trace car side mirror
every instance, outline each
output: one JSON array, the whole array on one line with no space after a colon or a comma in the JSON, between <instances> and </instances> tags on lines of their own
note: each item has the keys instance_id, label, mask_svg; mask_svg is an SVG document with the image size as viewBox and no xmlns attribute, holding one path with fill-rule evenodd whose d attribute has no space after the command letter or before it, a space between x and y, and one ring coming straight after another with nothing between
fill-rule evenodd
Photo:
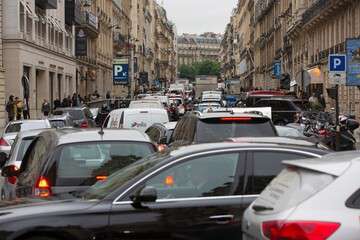
<instances>
[{"instance_id":1,"label":"car side mirror","mask_svg":"<svg viewBox=\"0 0 360 240\"><path fill-rule=\"evenodd\" d=\"M10 166L3 167L1 173L2 176L5 177L17 177L19 174L19 170L16 166L12 165L8 165Z\"/></svg>"},{"instance_id":2,"label":"car side mirror","mask_svg":"<svg viewBox=\"0 0 360 240\"><path fill-rule=\"evenodd\" d=\"M132 205L136 208L143 208L145 207L141 204L152 203L156 202L157 198L157 191L154 187L148 186L139 191L136 195L132 196L131 199L133 203Z\"/></svg>"}]
</instances>

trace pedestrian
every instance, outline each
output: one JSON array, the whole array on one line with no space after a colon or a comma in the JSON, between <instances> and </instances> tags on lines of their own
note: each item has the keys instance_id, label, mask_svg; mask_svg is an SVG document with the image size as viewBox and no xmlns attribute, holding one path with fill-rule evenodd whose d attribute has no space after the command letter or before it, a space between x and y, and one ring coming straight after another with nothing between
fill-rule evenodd
<instances>
[{"instance_id":1,"label":"pedestrian","mask_svg":"<svg viewBox=\"0 0 360 240\"><path fill-rule=\"evenodd\" d=\"M49 102L45 99L44 98L41 110L45 118L47 118L49 115L51 109L49 108L51 108Z\"/></svg>"},{"instance_id":2,"label":"pedestrian","mask_svg":"<svg viewBox=\"0 0 360 240\"><path fill-rule=\"evenodd\" d=\"M61 107L61 100L60 102L59 98L56 98L54 101L54 110Z\"/></svg>"},{"instance_id":3,"label":"pedestrian","mask_svg":"<svg viewBox=\"0 0 360 240\"><path fill-rule=\"evenodd\" d=\"M95 89L94 94L96 97L96 98L100 98L100 96L97 90L96 91Z\"/></svg>"},{"instance_id":4,"label":"pedestrian","mask_svg":"<svg viewBox=\"0 0 360 240\"><path fill-rule=\"evenodd\" d=\"M67 97L65 97L62 102L62 107L65 107L63 108L69 107L69 102Z\"/></svg>"},{"instance_id":5,"label":"pedestrian","mask_svg":"<svg viewBox=\"0 0 360 240\"><path fill-rule=\"evenodd\" d=\"M28 104L28 103L27 99L24 99L23 114L24 119L30 119Z\"/></svg>"},{"instance_id":6,"label":"pedestrian","mask_svg":"<svg viewBox=\"0 0 360 240\"><path fill-rule=\"evenodd\" d=\"M78 97L76 93L74 93L71 100L72 101L72 105L73 107L77 107L78 105Z\"/></svg>"},{"instance_id":7,"label":"pedestrian","mask_svg":"<svg viewBox=\"0 0 360 240\"><path fill-rule=\"evenodd\" d=\"M22 100L17 97L15 98L16 110L16 120L21 120L23 115L23 109L24 105Z\"/></svg>"},{"instance_id":8,"label":"pedestrian","mask_svg":"<svg viewBox=\"0 0 360 240\"><path fill-rule=\"evenodd\" d=\"M319 98L319 104L321 105L322 111L325 111L326 107L326 101L323 94L321 94Z\"/></svg>"},{"instance_id":9,"label":"pedestrian","mask_svg":"<svg viewBox=\"0 0 360 240\"><path fill-rule=\"evenodd\" d=\"M15 96L11 95L10 94L9 99L6 105L6 110L8 114L8 118L9 122L13 121L15 117L16 108L15 106L14 97Z\"/></svg>"},{"instance_id":10,"label":"pedestrian","mask_svg":"<svg viewBox=\"0 0 360 240\"><path fill-rule=\"evenodd\" d=\"M309 99L309 103L311 107L312 110L319 110L319 100L315 93L312 93L311 97Z\"/></svg>"}]
</instances>

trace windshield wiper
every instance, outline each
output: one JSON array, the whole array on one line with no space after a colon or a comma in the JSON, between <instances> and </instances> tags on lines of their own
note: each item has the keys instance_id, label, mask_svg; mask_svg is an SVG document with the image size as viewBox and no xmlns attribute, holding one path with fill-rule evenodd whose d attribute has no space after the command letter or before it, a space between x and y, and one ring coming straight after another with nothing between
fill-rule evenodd
<instances>
[{"instance_id":1,"label":"windshield wiper","mask_svg":"<svg viewBox=\"0 0 360 240\"><path fill-rule=\"evenodd\" d=\"M274 208L260 205L253 205L252 208L254 211L259 212L266 211L270 211L274 210Z\"/></svg>"}]
</instances>

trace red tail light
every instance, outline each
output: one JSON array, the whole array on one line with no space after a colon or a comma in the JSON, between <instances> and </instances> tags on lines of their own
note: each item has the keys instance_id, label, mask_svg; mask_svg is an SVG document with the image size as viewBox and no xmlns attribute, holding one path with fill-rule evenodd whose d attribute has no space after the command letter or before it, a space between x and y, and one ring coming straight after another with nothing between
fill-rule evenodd
<instances>
[{"instance_id":1,"label":"red tail light","mask_svg":"<svg viewBox=\"0 0 360 240\"><path fill-rule=\"evenodd\" d=\"M107 180L108 176L107 176L99 175L101 176L96 176L96 180L99 181L103 181Z\"/></svg>"},{"instance_id":2,"label":"red tail light","mask_svg":"<svg viewBox=\"0 0 360 240\"><path fill-rule=\"evenodd\" d=\"M328 222L306 221L270 221L268 222L264 222L262 226L263 233L268 239L273 240L326 240L340 227L339 223Z\"/></svg>"},{"instance_id":3,"label":"red tail light","mask_svg":"<svg viewBox=\"0 0 360 240\"><path fill-rule=\"evenodd\" d=\"M34 193L36 197L45 198L47 198L51 196L51 185L49 180L45 177L41 176L36 183L35 188L35 193Z\"/></svg>"},{"instance_id":4,"label":"red tail light","mask_svg":"<svg viewBox=\"0 0 360 240\"><path fill-rule=\"evenodd\" d=\"M17 177L13 176L11 177L7 177L8 184L9 183L13 185L16 184L17 180Z\"/></svg>"},{"instance_id":5,"label":"red tail light","mask_svg":"<svg viewBox=\"0 0 360 240\"><path fill-rule=\"evenodd\" d=\"M80 128L89 128L89 125L87 121L85 121L80 124Z\"/></svg>"},{"instance_id":6,"label":"red tail light","mask_svg":"<svg viewBox=\"0 0 360 240\"><path fill-rule=\"evenodd\" d=\"M3 138L1 138L0 141L0 146L10 146L8 142Z\"/></svg>"}]
</instances>

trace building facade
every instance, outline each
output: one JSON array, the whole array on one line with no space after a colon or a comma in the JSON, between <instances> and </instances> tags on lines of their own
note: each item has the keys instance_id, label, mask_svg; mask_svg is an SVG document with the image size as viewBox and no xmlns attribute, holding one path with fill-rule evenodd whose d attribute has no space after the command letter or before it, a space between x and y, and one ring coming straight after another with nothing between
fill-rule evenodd
<instances>
[{"instance_id":1,"label":"building facade","mask_svg":"<svg viewBox=\"0 0 360 240\"><path fill-rule=\"evenodd\" d=\"M43 99L48 99L51 103L57 98L61 99L75 91L76 87L76 62L74 56L74 27L65 23L65 1L47 1L13 0L11 1L2 1L3 6L3 24L2 39L3 37L4 66L7 70L5 83L6 87L6 98L13 95L23 99L28 95L30 111L32 117L40 116L40 112Z\"/></svg>"},{"instance_id":2,"label":"building facade","mask_svg":"<svg viewBox=\"0 0 360 240\"><path fill-rule=\"evenodd\" d=\"M192 34L184 34L177 37L178 53L178 66L186 65L190 65L194 63L203 61L208 60L218 61L220 54L220 46L222 38L222 34L209 33L205 33L200 35Z\"/></svg>"},{"instance_id":3,"label":"building facade","mask_svg":"<svg viewBox=\"0 0 360 240\"><path fill-rule=\"evenodd\" d=\"M7 115L5 111L5 106L7 99L5 99L5 71L3 59L3 44L2 40L3 24L3 5L1 0L0 2L0 126L4 126L6 122Z\"/></svg>"}]
</instances>

